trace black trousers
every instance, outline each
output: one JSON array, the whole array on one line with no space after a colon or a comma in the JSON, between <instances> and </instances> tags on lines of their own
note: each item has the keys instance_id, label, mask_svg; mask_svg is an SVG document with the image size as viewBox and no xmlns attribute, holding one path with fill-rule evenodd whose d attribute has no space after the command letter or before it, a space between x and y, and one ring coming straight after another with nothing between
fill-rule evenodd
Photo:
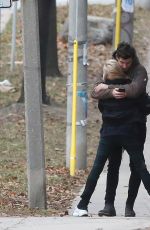
<instances>
[{"instance_id":1,"label":"black trousers","mask_svg":"<svg viewBox=\"0 0 150 230\"><path fill-rule=\"evenodd\" d=\"M109 158L108 171L107 175L106 190L105 201L106 205L108 203L114 204L116 194L116 190L118 185L119 179L119 169L121 164L122 154L122 148L118 149L116 149L116 154L110 156ZM128 195L126 203L127 204L131 206L129 207L133 207L134 205L135 200L137 196L141 181L141 178L135 169L132 161L130 158L130 168L131 174L129 180L128 191ZM143 146L140 147L143 149Z\"/></svg>"},{"instance_id":2,"label":"black trousers","mask_svg":"<svg viewBox=\"0 0 150 230\"><path fill-rule=\"evenodd\" d=\"M115 151L117 151L113 153L115 154L111 154L108 159L109 159L108 170L107 177L106 188L105 203L109 203L114 204L116 194L116 190L118 185L119 177L119 169L121 164L122 154L122 147L120 147L118 146ZM128 192L128 196L126 202L126 204L131 206L132 207L133 207L137 196L141 181L141 177L139 175L136 171L133 163L130 157L130 165L129 163L131 174L129 179ZM141 146L142 152L144 149L144 145L146 137L146 123L142 123L144 124L138 124L138 128L140 131L138 136L137 139L138 142Z\"/></svg>"},{"instance_id":3,"label":"black trousers","mask_svg":"<svg viewBox=\"0 0 150 230\"><path fill-rule=\"evenodd\" d=\"M139 180L137 184L139 185L141 179L149 195L150 195L150 175L146 167L144 158L143 153L143 147L137 138L133 137L123 136L108 136L110 137L105 137L100 140L98 148L96 157L91 171L87 179L86 185L81 197L82 198L78 205L78 208L86 208L94 191L99 177L101 173L108 158L109 157L114 160L116 156L116 152L117 148L119 154L119 149L122 150L122 147L127 151L133 164L134 171L138 176ZM115 198L116 186L118 182L118 178L114 175L114 171L119 173L119 168L121 160L120 158L120 162L119 163L116 167L116 163L115 161L109 178L109 179L110 185L106 188L108 189L107 193L108 201L111 197ZM113 183L110 179L110 178L114 178L115 182L113 185ZM122 155L118 154L117 159ZM135 186L135 180L134 182L134 188ZM137 189L136 192L137 194Z\"/></svg>"}]
</instances>

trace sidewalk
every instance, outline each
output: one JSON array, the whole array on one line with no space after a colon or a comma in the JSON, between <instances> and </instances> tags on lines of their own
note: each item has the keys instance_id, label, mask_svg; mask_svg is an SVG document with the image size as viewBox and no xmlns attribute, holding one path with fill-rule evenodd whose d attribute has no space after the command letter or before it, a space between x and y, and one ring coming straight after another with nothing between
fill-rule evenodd
<instances>
[{"instance_id":1,"label":"sidewalk","mask_svg":"<svg viewBox=\"0 0 150 230\"><path fill-rule=\"evenodd\" d=\"M58 217L60 218L44 217L43 218L39 217L17 218L7 218L3 217L5 218L0 218L0 230L42 230L50 230L48 229L55 230L107 230L149 230L150 228L147 228L147 226L150 226L150 218L122 218L118 217L108 218L104 218L92 217L94 218L86 217L79 218L71 217Z\"/></svg>"}]
</instances>

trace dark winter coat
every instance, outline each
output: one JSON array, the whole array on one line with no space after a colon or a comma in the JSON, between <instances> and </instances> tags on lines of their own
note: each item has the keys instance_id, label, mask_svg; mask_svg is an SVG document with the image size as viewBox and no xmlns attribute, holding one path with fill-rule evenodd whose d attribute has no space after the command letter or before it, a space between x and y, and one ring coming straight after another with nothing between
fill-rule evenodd
<instances>
[{"instance_id":1,"label":"dark winter coat","mask_svg":"<svg viewBox=\"0 0 150 230\"><path fill-rule=\"evenodd\" d=\"M129 135L134 134L132 133L138 134L138 128L139 124L145 124L146 118L140 107L140 104L142 100L141 96L137 98L128 98L118 99L112 98L101 100L99 99L98 103L98 107L102 115L103 125L102 123L101 135L105 136L110 135ZM107 79L106 84L118 84L123 86L125 84L129 84L132 82L128 79L117 79L112 81L108 80Z\"/></svg>"}]
</instances>

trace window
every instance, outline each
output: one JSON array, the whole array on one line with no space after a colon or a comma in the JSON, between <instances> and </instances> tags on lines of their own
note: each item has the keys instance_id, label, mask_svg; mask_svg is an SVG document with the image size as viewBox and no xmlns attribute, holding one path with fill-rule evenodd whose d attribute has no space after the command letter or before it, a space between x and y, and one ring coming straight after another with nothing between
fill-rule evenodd
<instances>
[{"instance_id":1,"label":"window","mask_svg":"<svg viewBox=\"0 0 150 230\"><path fill-rule=\"evenodd\" d=\"M11 0L0 0L0 8L10 8L11 6Z\"/></svg>"}]
</instances>

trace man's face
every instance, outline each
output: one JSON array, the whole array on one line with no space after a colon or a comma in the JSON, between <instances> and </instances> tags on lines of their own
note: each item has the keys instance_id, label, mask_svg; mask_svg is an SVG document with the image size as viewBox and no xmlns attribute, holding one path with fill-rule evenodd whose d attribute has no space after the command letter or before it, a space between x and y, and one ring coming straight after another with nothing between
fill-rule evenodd
<instances>
[{"instance_id":1,"label":"man's face","mask_svg":"<svg viewBox=\"0 0 150 230\"><path fill-rule=\"evenodd\" d=\"M122 68L124 72L128 71L128 70L131 66L133 61L132 58L124 59L120 57L121 58L117 58L117 61L120 67Z\"/></svg>"}]
</instances>

